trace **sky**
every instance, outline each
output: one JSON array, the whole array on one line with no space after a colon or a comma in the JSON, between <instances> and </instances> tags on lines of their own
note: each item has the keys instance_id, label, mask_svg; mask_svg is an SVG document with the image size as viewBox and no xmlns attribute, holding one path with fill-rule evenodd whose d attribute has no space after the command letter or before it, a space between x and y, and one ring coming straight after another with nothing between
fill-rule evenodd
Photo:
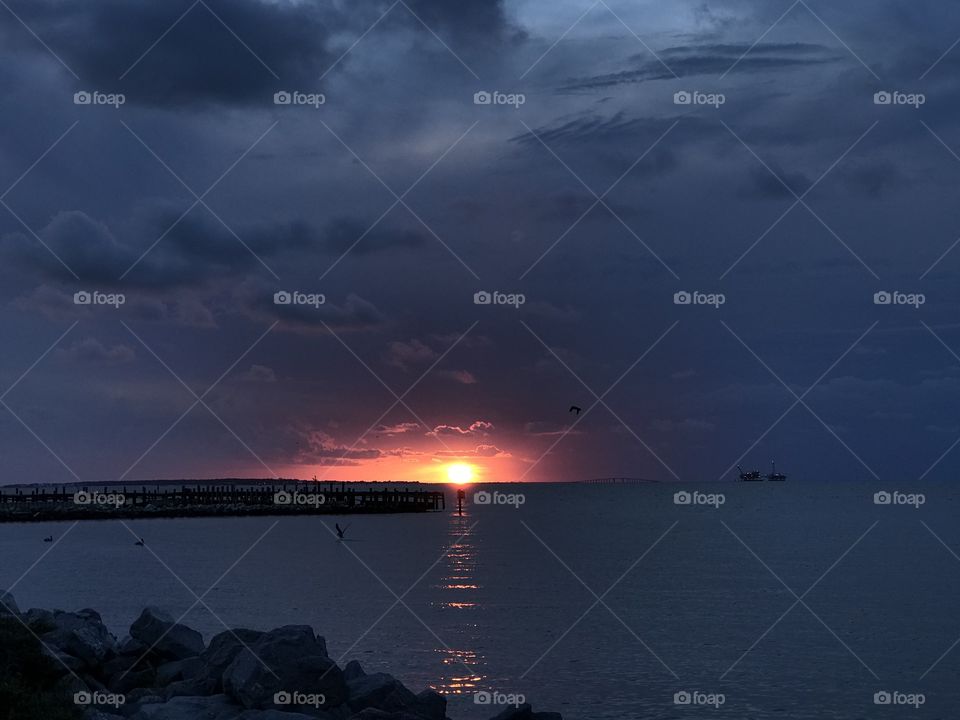
<instances>
[{"instance_id":1,"label":"sky","mask_svg":"<svg viewBox=\"0 0 960 720\"><path fill-rule=\"evenodd\" d=\"M960 7L934 2L715 1L405 0L360 3L263 0L172 2L8 0L0 10L0 329L0 449L5 483L276 476L341 480L444 480L449 462L470 463L480 479L541 481L623 477L706 482L736 479L736 464L766 471L772 460L793 479L949 480L960 463L960 294L954 277L960 266L960 129Z\"/></svg>"}]
</instances>

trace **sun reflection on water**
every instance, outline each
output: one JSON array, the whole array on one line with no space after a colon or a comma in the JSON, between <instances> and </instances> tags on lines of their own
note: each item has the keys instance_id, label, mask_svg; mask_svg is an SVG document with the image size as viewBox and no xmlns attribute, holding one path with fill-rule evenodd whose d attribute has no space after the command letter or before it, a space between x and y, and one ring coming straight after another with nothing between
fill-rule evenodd
<instances>
[{"instance_id":1,"label":"sun reflection on water","mask_svg":"<svg viewBox=\"0 0 960 720\"><path fill-rule=\"evenodd\" d=\"M444 572L438 585L442 599L438 604L441 608L463 614L463 621L458 627L455 647L444 646L434 649L442 658L443 671L433 689L442 694L456 695L474 693L485 677L481 669L485 664L485 658L471 647L476 637L477 625L472 614L481 609L477 596L481 587L476 578L477 554L473 523L467 514L461 516L451 512L447 540L448 546L455 544L445 556ZM452 636L446 640L455 641Z\"/></svg>"}]
</instances>

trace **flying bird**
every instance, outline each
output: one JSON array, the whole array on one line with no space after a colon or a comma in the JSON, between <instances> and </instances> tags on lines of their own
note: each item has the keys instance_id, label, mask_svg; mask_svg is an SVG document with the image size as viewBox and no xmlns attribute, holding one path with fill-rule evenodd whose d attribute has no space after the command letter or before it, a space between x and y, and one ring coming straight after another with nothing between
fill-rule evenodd
<instances>
[{"instance_id":1,"label":"flying bird","mask_svg":"<svg viewBox=\"0 0 960 720\"><path fill-rule=\"evenodd\" d=\"M52 542L53 540L53 536L51 535L46 537L42 540L45 542Z\"/></svg>"},{"instance_id":2,"label":"flying bird","mask_svg":"<svg viewBox=\"0 0 960 720\"><path fill-rule=\"evenodd\" d=\"M578 417L581 412L581 408L577 406L573 405L572 404L568 412L575 412Z\"/></svg>"},{"instance_id":3,"label":"flying bird","mask_svg":"<svg viewBox=\"0 0 960 720\"><path fill-rule=\"evenodd\" d=\"M135 541L135 546L139 546L141 547L145 546L145 542L143 538L141 537L136 543Z\"/></svg>"},{"instance_id":4,"label":"flying bird","mask_svg":"<svg viewBox=\"0 0 960 720\"><path fill-rule=\"evenodd\" d=\"M349 528L349 524L344 528L340 528L339 524L335 522L335 526L339 541L345 539L345 531Z\"/></svg>"}]
</instances>

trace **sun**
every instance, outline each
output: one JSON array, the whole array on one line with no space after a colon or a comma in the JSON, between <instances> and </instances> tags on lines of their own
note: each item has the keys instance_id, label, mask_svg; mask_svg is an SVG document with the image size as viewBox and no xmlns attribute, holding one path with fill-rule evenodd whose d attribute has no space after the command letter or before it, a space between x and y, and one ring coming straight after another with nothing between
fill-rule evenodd
<instances>
[{"instance_id":1,"label":"sun","mask_svg":"<svg viewBox=\"0 0 960 720\"><path fill-rule=\"evenodd\" d=\"M469 464L463 463L454 463L447 466L447 475L450 481L456 484L468 484L473 478L474 474L474 470Z\"/></svg>"}]
</instances>

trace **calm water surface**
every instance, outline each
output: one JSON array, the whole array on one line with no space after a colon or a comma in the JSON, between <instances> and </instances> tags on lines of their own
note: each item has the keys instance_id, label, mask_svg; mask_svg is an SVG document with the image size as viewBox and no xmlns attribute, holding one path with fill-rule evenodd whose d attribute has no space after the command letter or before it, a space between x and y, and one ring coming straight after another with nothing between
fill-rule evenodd
<instances>
[{"instance_id":1,"label":"calm water surface","mask_svg":"<svg viewBox=\"0 0 960 720\"><path fill-rule=\"evenodd\" d=\"M874 505L874 484L783 483L702 485L700 492L725 494L721 507L675 505L673 485L611 486L551 485L500 486L500 491L525 494L522 507L469 505L462 518L453 513L348 518L350 542L336 542L325 527L326 518L219 518L129 522L132 532L145 537L150 550L134 547L130 531L120 522L63 523L0 526L0 588L18 582L14 593L21 607L96 608L119 637L147 604L160 604L209 637L227 625L266 629L285 624L310 624L326 638L332 656L395 674L415 691L430 686L449 694L453 719L491 718L500 709L474 705L473 692L523 693L538 709L560 711L568 720L687 717L692 713L721 718L793 718L956 717L960 711L960 644L960 566L960 497L944 485L899 490L926 494L923 507ZM872 695L881 690L925 694L921 708L876 707ZM725 702L717 709L674 706L675 692L723 693ZM53 548L41 540L48 533L62 540Z\"/></svg>"}]
</instances>

